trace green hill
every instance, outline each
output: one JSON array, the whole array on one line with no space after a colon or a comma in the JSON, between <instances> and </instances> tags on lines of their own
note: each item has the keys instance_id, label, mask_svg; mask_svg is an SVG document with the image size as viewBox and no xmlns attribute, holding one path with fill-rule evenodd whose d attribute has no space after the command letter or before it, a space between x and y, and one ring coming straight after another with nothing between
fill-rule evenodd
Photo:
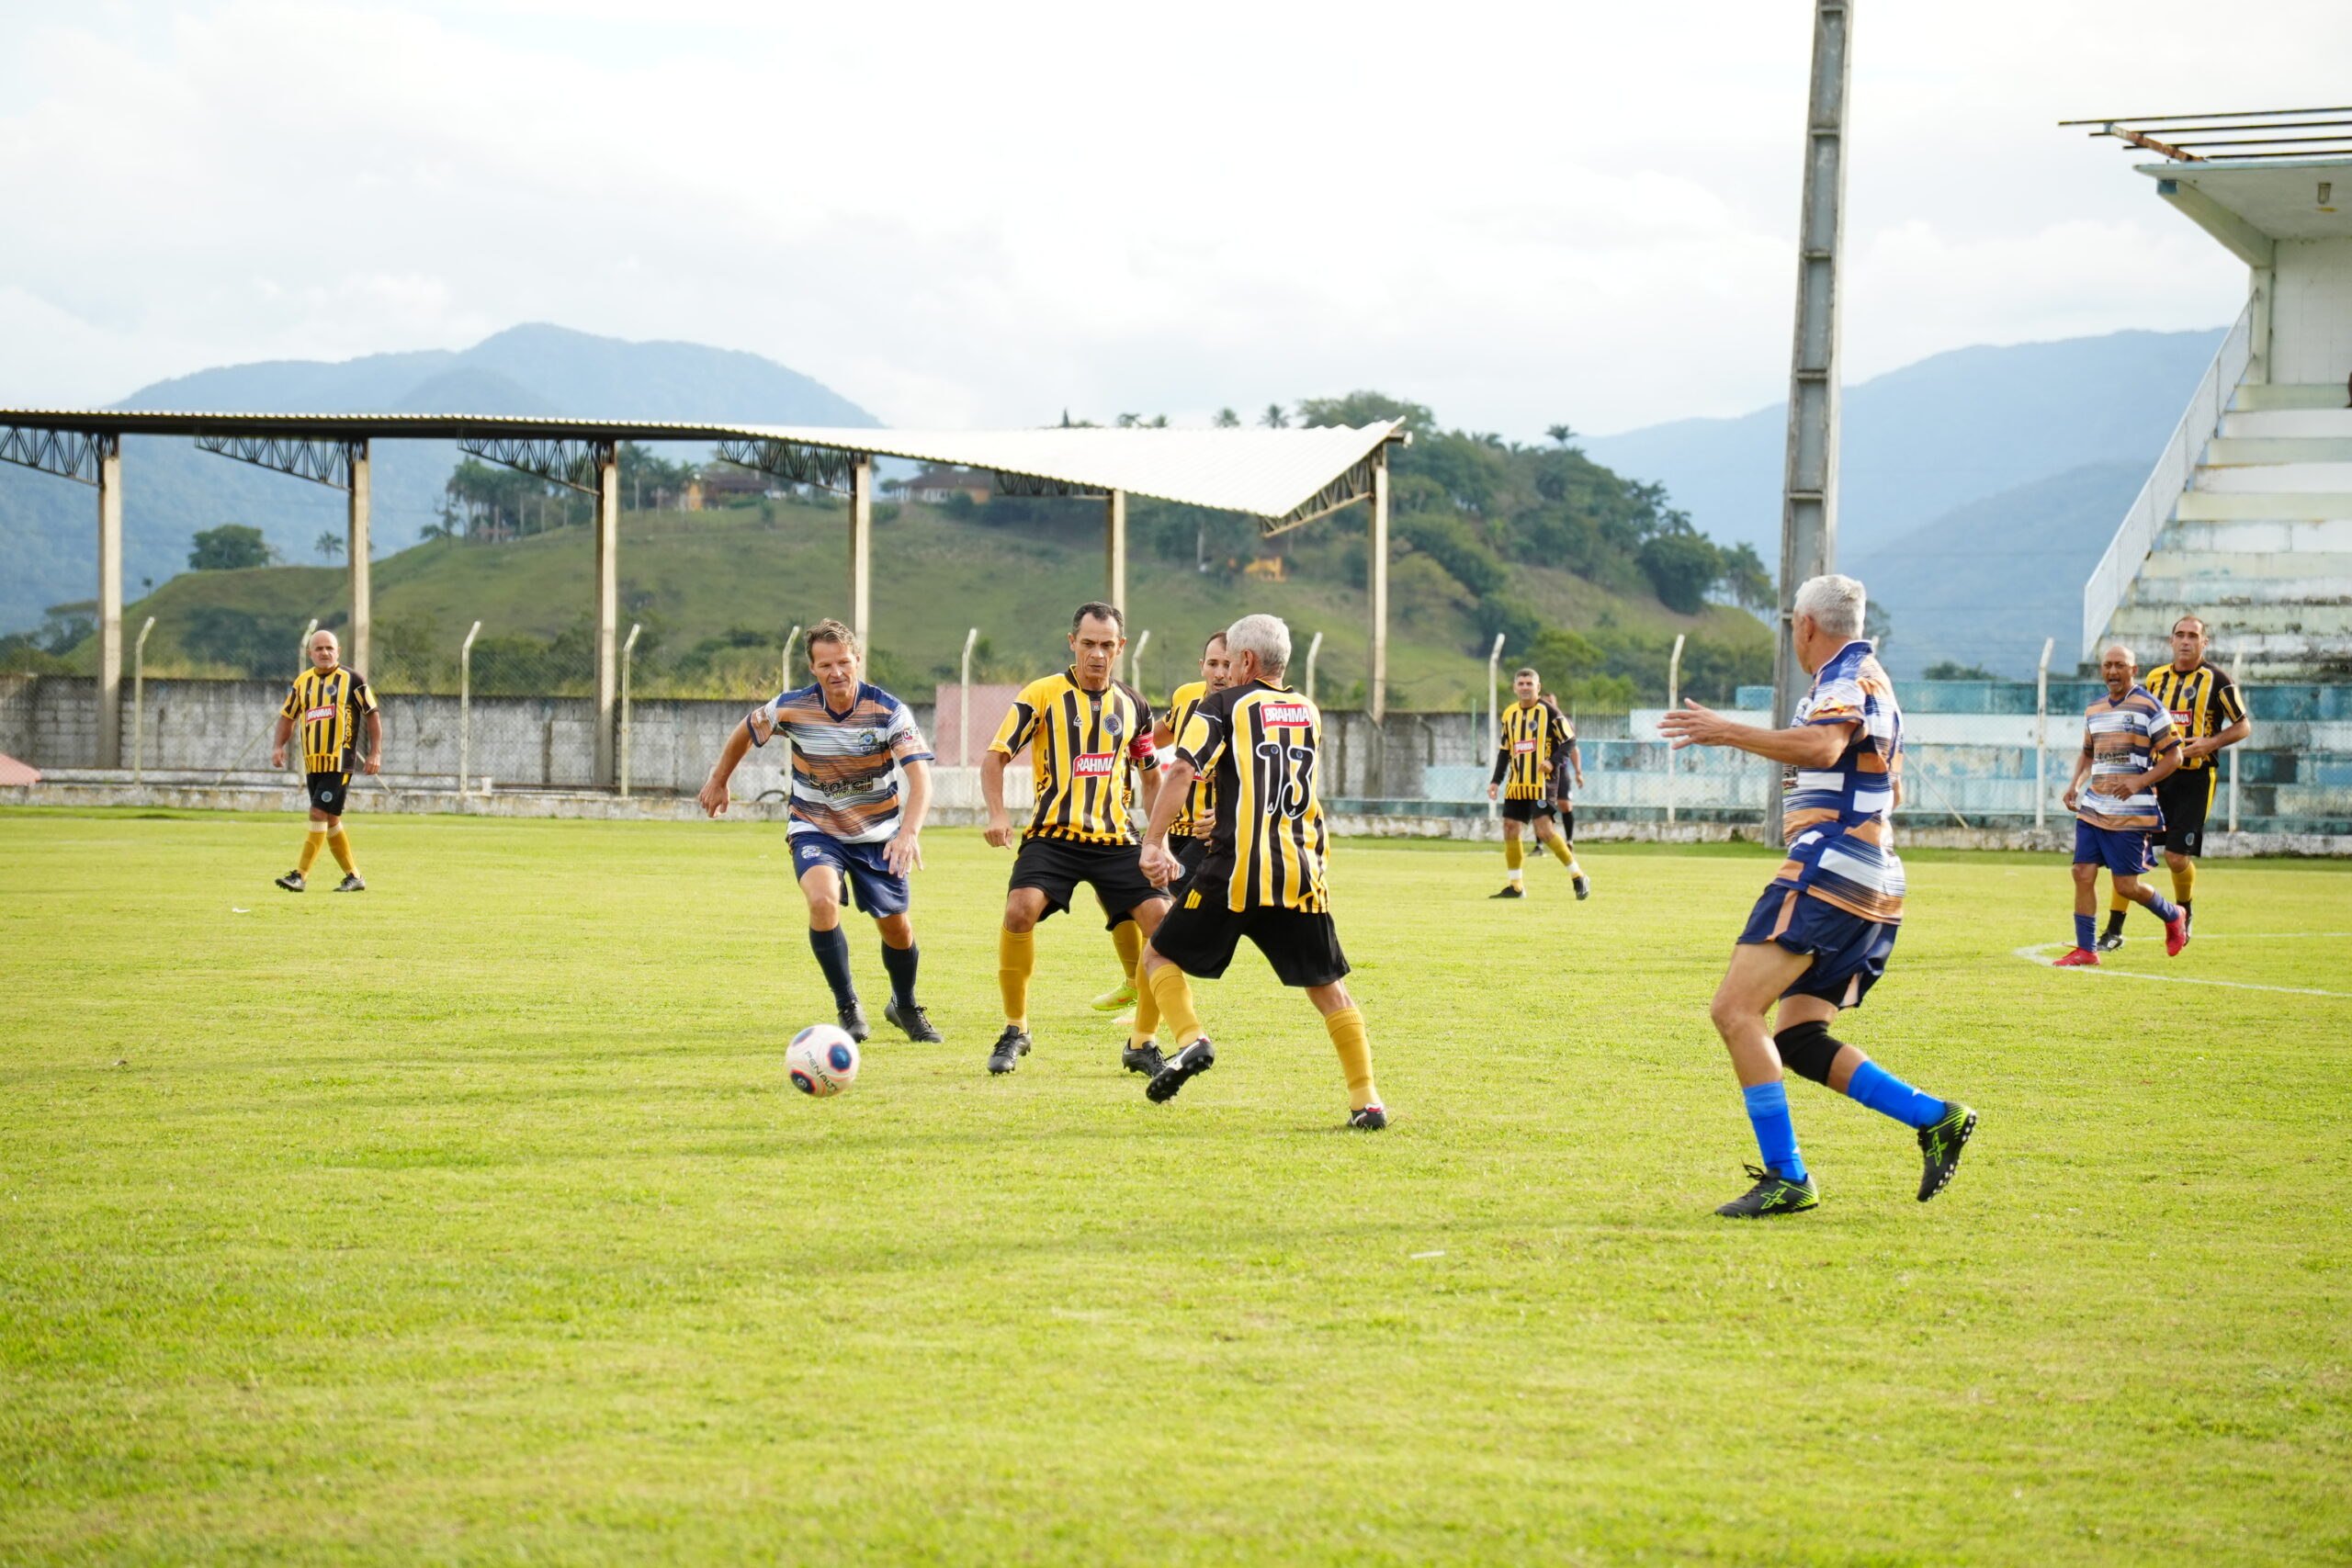
<instances>
[{"instance_id":1,"label":"green hill","mask_svg":"<svg viewBox=\"0 0 2352 1568\"><path fill-rule=\"evenodd\" d=\"M846 547L841 503L774 501L707 513L624 513L619 568L623 630L640 623L634 682L639 692L744 695L773 684L786 629L845 612ZM991 506L963 513L919 506L878 508L874 545L875 672L918 699L953 672L968 626L985 638L978 675L1009 681L1058 666L1070 608L1103 589L1100 503L1032 503L1020 525L987 521ZM448 682L459 641L474 619L483 623L474 665L477 690L579 690L588 682L593 557L586 529L564 528L499 543L434 539L376 562L376 681L392 689ZM1283 615L1300 643L1324 631L1317 687L1327 705L1361 703L1367 660L1362 524L1341 516L1277 542L1284 581L1270 581L1229 558L1206 572L1138 547L1130 557L1130 629L1153 634L1143 675L1156 692L1191 676L1193 651L1210 631L1251 610ZM1678 631L1692 637L1684 684L1696 695L1728 698L1730 685L1770 671L1769 632L1751 614L1719 604L1679 615L1649 595L1612 592L1566 570L1516 563L1509 567L1510 592L1541 620L1543 637L1515 639L1507 660L1550 656L1549 680L1580 679L1588 709L1663 693L1666 649ZM146 666L153 674L276 673L293 669L304 623L342 624L344 575L340 568L278 567L181 574L126 611L127 636L154 615ZM1419 709L1460 707L1486 685L1479 601L1432 556L1400 539L1392 573L1391 706ZM88 668L86 644L71 660Z\"/></svg>"}]
</instances>

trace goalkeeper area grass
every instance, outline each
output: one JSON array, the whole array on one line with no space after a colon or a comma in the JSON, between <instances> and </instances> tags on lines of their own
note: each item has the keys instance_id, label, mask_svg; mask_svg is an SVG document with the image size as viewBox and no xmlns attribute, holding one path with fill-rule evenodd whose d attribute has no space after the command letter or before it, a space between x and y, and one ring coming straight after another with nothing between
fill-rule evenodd
<instances>
[{"instance_id":1,"label":"goalkeeper area grass","mask_svg":"<svg viewBox=\"0 0 2352 1568\"><path fill-rule=\"evenodd\" d=\"M2352 1547L2352 872L2327 863L2207 863L2193 946L2168 963L2151 916L2100 973L2054 972L2018 952L2070 936L2069 874L2060 856L1911 853L1909 914L1888 977L1838 1032L1927 1091L1966 1099L1984 1119L1951 1190L1923 1207L1912 1134L1808 1082L1790 1091L1821 1209L1762 1224L1715 1219L1756 1151L1706 1006L1733 938L1778 857L1758 848L1589 848L1589 903L1542 856L1510 904L1494 847L1345 840L1334 852L1334 901L1394 1127L1356 1134L1320 1021L1245 947L1229 978L1195 988L1219 1065L1161 1108L1116 1063L1121 1032L1085 1004L1115 979L1114 952L1091 911L1041 928L1030 1058L992 1080L996 929L1010 858L968 829L933 829L915 887L924 997L947 1044L895 1039L870 921L850 924L875 1035L852 1093L815 1102L789 1089L781 1051L796 1028L831 1019L779 826L351 818L366 895L281 894L300 818L19 811L0 814L0 1558L15 1563L2341 1563Z\"/></svg>"}]
</instances>

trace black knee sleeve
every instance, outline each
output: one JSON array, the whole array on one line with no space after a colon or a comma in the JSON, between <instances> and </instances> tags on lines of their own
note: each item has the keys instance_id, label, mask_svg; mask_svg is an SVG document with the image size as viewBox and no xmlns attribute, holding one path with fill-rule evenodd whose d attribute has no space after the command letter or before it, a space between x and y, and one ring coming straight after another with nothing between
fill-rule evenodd
<instances>
[{"instance_id":1,"label":"black knee sleeve","mask_svg":"<svg viewBox=\"0 0 2352 1568\"><path fill-rule=\"evenodd\" d=\"M1775 1043L1785 1068L1827 1087L1832 1065L1844 1044L1830 1035L1825 1022L1815 1021L1794 1024L1775 1033Z\"/></svg>"}]
</instances>

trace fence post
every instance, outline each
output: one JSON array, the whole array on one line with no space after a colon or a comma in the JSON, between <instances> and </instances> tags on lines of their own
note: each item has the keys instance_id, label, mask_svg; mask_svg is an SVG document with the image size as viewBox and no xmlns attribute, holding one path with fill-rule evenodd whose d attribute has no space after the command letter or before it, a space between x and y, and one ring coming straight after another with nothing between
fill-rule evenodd
<instances>
[{"instance_id":1,"label":"fence post","mask_svg":"<svg viewBox=\"0 0 2352 1568\"><path fill-rule=\"evenodd\" d=\"M458 808L461 811L467 810L470 759L470 731L469 690L470 652L482 624L476 619L463 640L460 652L460 722L458 791Z\"/></svg>"},{"instance_id":2,"label":"fence post","mask_svg":"<svg viewBox=\"0 0 2352 1568\"><path fill-rule=\"evenodd\" d=\"M968 629L960 660L958 767L971 766L969 751L971 730L970 705L972 698L971 669L973 654L980 629L975 626Z\"/></svg>"},{"instance_id":3,"label":"fence post","mask_svg":"<svg viewBox=\"0 0 2352 1568\"><path fill-rule=\"evenodd\" d=\"M2239 831L2239 780L2241 769L2240 753L2242 746L2229 748L2230 775L2229 781L2228 831L2233 835ZM2244 648L2242 643L2233 656L2231 672L2233 685L2238 688L2238 699L2242 706L2245 701L2243 681L2243 664Z\"/></svg>"},{"instance_id":4,"label":"fence post","mask_svg":"<svg viewBox=\"0 0 2352 1568\"><path fill-rule=\"evenodd\" d=\"M631 742L631 679L634 646L641 630L641 624L633 623L621 651L620 687L620 742L618 773L619 796L626 800L630 795Z\"/></svg>"},{"instance_id":5,"label":"fence post","mask_svg":"<svg viewBox=\"0 0 2352 1568\"><path fill-rule=\"evenodd\" d=\"M1306 660L1306 693L1308 702L1312 705L1316 696L1316 673L1317 655L1324 639L1324 633L1318 629L1311 639Z\"/></svg>"},{"instance_id":6,"label":"fence post","mask_svg":"<svg viewBox=\"0 0 2352 1568\"><path fill-rule=\"evenodd\" d=\"M797 644L802 628L799 624L795 624L788 632L782 656L781 670L782 684L779 691L789 691L793 689L791 671L793 658L793 649Z\"/></svg>"},{"instance_id":7,"label":"fence post","mask_svg":"<svg viewBox=\"0 0 2352 1568\"><path fill-rule=\"evenodd\" d=\"M1141 632L1132 653L1130 662L1130 682L1139 694L1144 688L1142 670L1144 655L1151 637L1151 631L1148 628Z\"/></svg>"},{"instance_id":8,"label":"fence post","mask_svg":"<svg viewBox=\"0 0 2352 1568\"><path fill-rule=\"evenodd\" d=\"M146 776L146 635L155 629L155 616L148 616L148 623L139 628L139 641L131 645L131 783L141 783ZM2237 784L2237 778L2231 777L2232 787Z\"/></svg>"},{"instance_id":9,"label":"fence post","mask_svg":"<svg viewBox=\"0 0 2352 1568\"><path fill-rule=\"evenodd\" d=\"M1680 660L1684 650L1687 634L1678 634L1670 655L1668 688L1668 712L1672 714L1679 705L1679 680ZM1670 826L1677 822L1679 799L1678 754L1669 743L1666 760L1668 775L1666 821Z\"/></svg>"},{"instance_id":10,"label":"fence post","mask_svg":"<svg viewBox=\"0 0 2352 1568\"><path fill-rule=\"evenodd\" d=\"M1498 632L1491 648L1487 666L1489 681L1487 756L1488 761L1500 746L1498 668L1499 657L1505 643L1505 634ZM1498 817L1498 807L1491 798L1487 804L1487 816L1490 821Z\"/></svg>"},{"instance_id":11,"label":"fence post","mask_svg":"<svg viewBox=\"0 0 2352 1568\"><path fill-rule=\"evenodd\" d=\"M2037 704L2034 825L2037 832L2044 828L2047 798L2046 779L2047 709L2048 670L2055 638L2045 638L2037 671Z\"/></svg>"}]
</instances>

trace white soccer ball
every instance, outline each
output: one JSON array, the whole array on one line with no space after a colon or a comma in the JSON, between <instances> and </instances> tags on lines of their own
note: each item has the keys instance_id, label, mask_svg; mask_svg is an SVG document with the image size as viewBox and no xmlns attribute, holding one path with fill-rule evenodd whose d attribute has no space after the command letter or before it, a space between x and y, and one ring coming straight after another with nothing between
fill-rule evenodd
<instances>
[{"instance_id":1,"label":"white soccer ball","mask_svg":"<svg viewBox=\"0 0 2352 1568\"><path fill-rule=\"evenodd\" d=\"M851 1088L859 1068L859 1054L855 1043L843 1030L831 1024L816 1024L804 1029L793 1037L786 1050L786 1066L792 1084L802 1093L820 1098L834 1096Z\"/></svg>"}]
</instances>

